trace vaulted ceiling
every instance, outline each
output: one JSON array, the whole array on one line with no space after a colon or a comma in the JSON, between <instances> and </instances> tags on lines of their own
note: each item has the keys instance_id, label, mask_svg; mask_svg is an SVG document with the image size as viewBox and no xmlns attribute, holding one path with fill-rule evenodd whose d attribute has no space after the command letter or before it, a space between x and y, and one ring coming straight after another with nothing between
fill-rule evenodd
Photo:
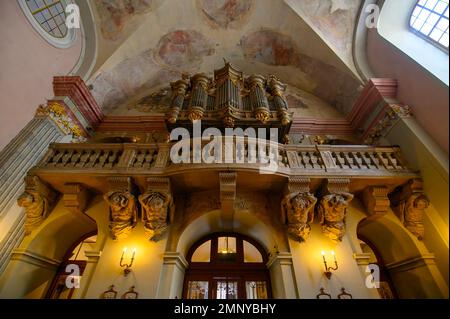
<instances>
[{"instance_id":1,"label":"vaulted ceiling","mask_svg":"<svg viewBox=\"0 0 450 319\"><path fill-rule=\"evenodd\" d=\"M361 0L95 0L94 7L98 32L99 47L97 63L93 74L88 82L93 85L93 94L106 114L126 114L130 104L147 95L168 86L169 82L179 78L182 73L210 73L223 66L223 58L247 74L273 74L292 87L319 98L344 114L349 112L362 84L358 76L353 62L352 51L353 34Z\"/></svg>"}]
</instances>

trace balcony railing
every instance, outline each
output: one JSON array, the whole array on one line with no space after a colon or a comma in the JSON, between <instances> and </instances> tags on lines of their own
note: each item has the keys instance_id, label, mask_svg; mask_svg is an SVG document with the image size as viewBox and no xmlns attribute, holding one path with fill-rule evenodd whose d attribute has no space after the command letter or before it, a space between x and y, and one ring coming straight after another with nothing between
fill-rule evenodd
<instances>
[{"instance_id":1,"label":"balcony railing","mask_svg":"<svg viewBox=\"0 0 450 319\"><path fill-rule=\"evenodd\" d=\"M259 169L266 166L255 153L260 151L246 142L242 145L233 144L232 150L228 150L222 145L221 153L218 157L218 163L204 163L199 154L195 155L190 145L190 154L186 163L175 163L171 161L170 152L173 143L155 144L51 144L47 153L35 169L39 171L81 172L94 174L99 173L104 174L110 172L131 174L174 173L179 170L206 168L219 169ZM276 148L265 147L263 154L267 155L276 151L277 173L289 175L312 175L377 176L415 175L404 160L399 147L341 146L319 145L283 145L275 143ZM226 159L227 150L235 160Z\"/></svg>"}]
</instances>

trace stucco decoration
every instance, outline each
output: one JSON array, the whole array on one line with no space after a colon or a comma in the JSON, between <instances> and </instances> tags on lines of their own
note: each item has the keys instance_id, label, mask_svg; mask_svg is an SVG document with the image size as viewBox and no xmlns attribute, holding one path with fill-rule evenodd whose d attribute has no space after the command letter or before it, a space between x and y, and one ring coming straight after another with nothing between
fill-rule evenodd
<instances>
[{"instance_id":1,"label":"stucco decoration","mask_svg":"<svg viewBox=\"0 0 450 319\"><path fill-rule=\"evenodd\" d=\"M300 53L300 52L294 41L288 36L274 30L260 30L244 36L240 43L244 57L252 62L257 62L274 66L293 66L301 72L300 77L294 85L301 87L308 87L310 92L322 98L342 112L347 113L352 107L357 95L360 84L356 79L332 66Z\"/></svg>"},{"instance_id":2,"label":"stucco decoration","mask_svg":"<svg viewBox=\"0 0 450 319\"><path fill-rule=\"evenodd\" d=\"M208 23L211 26L215 28L238 28L247 22L247 19L254 5L254 0L197 0L197 6Z\"/></svg>"},{"instance_id":3,"label":"stucco decoration","mask_svg":"<svg viewBox=\"0 0 450 319\"><path fill-rule=\"evenodd\" d=\"M100 27L102 35L105 39L112 40L117 40L122 31L134 16L143 14L154 10L161 4L163 0L95 0L95 3L100 20Z\"/></svg>"}]
</instances>

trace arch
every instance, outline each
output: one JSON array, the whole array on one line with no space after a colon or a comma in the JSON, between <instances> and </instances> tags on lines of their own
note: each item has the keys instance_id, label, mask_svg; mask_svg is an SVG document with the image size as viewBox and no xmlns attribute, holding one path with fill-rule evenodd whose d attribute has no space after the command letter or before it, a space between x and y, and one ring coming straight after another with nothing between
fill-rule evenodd
<instances>
[{"instance_id":1,"label":"arch","mask_svg":"<svg viewBox=\"0 0 450 319\"><path fill-rule=\"evenodd\" d=\"M86 215L79 213L69 212L63 206L61 200L44 223L35 230L29 236L25 237L20 247L13 252L11 259L3 275L0 279L0 295L4 298L42 298L48 289L57 271L68 251L79 239L86 235L97 231L97 225L95 221Z\"/></svg>"},{"instance_id":2,"label":"arch","mask_svg":"<svg viewBox=\"0 0 450 319\"><path fill-rule=\"evenodd\" d=\"M442 277L437 269L432 256L421 243L411 236L408 232L400 223L389 216L385 216L376 219L366 218L361 221L357 227L357 236L371 247L374 252L377 252L377 258L384 266L390 277L399 298L441 298L445 296L442 284Z\"/></svg>"},{"instance_id":3,"label":"arch","mask_svg":"<svg viewBox=\"0 0 450 319\"><path fill-rule=\"evenodd\" d=\"M212 233L224 231L221 216L221 210L213 210L198 217L187 225L182 231L174 235L174 242L171 244L175 251L180 252L185 258L191 246L202 238ZM272 251L274 247L286 247L285 243L279 238L275 236L278 230L264 223L251 212L237 211L234 215L232 231L236 232L251 238L256 238L259 244L268 252Z\"/></svg>"}]
</instances>

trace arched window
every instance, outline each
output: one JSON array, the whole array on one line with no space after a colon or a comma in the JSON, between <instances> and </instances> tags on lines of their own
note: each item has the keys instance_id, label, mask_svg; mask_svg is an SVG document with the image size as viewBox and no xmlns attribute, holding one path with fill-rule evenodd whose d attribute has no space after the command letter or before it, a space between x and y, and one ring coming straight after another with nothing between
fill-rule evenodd
<instances>
[{"instance_id":1,"label":"arched window","mask_svg":"<svg viewBox=\"0 0 450 319\"><path fill-rule=\"evenodd\" d=\"M429 40L448 51L449 43L449 0L420 0L415 7L411 16L410 23L411 29L417 34Z\"/></svg>"},{"instance_id":2,"label":"arched window","mask_svg":"<svg viewBox=\"0 0 450 319\"><path fill-rule=\"evenodd\" d=\"M92 233L84 236L73 245L68 251L63 261L60 265L50 287L47 292L46 298L53 299L71 299L74 292L77 287L76 286L84 272L87 262L87 257L85 256L85 252L94 250L94 246L97 239L97 235ZM73 276L68 280L68 276L69 276ZM68 286L68 281L70 285Z\"/></svg>"},{"instance_id":3,"label":"arched window","mask_svg":"<svg viewBox=\"0 0 450 319\"><path fill-rule=\"evenodd\" d=\"M189 266L186 272L183 293L183 298L192 299L266 299L271 297L270 277L266 266L267 260L267 255L259 243L250 238L239 234L229 233L217 233L204 238L193 245L188 254L187 259L189 262Z\"/></svg>"},{"instance_id":4,"label":"arched window","mask_svg":"<svg viewBox=\"0 0 450 319\"><path fill-rule=\"evenodd\" d=\"M37 32L49 43L59 48L67 48L74 42L76 33L74 29L68 29L66 25L66 6L73 2L70 0L19 0L19 3L24 13Z\"/></svg>"}]
</instances>

